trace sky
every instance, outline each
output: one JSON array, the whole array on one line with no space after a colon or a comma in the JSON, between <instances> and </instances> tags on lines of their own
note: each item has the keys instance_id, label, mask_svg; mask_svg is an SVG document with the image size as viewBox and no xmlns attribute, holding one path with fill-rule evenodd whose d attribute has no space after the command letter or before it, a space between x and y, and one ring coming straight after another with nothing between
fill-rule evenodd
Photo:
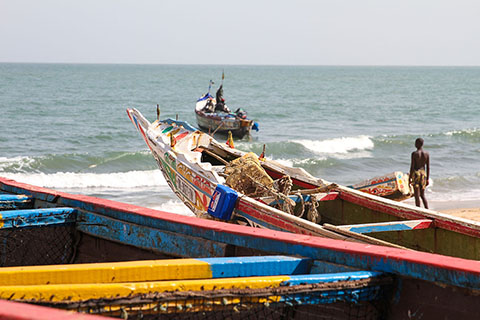
<instances>
[{"instance_id":1,"label":"sky","mask_svg":"<svg viewBox=\"0 0 480 320\"><path fill-rule=\"evenodd\" d=\"M81 0L0 0L0 62L93 63L249 65L427 65L480 66L480 1L476 0L293 0L243 0L239 1L219 0Z\"/></svg>"}]
</instances>

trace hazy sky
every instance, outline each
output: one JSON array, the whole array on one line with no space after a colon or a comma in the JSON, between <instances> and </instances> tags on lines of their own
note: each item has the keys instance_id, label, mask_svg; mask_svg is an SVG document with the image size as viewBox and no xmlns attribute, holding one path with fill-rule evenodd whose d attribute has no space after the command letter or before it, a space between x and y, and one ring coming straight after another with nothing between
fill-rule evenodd
<instances>
[{"instance_id":1,"label":"hazy sky","mask_svg":"<svg viewBox=\"0 0 480 320\"><path fill-rule=\"evenodd\" d=\"M459 0L453 1L431 0L329 0L272 1L268 0L213 1L205 0L139 0L133 1L111 0L0 0L0 62L49 62L116 63L195 64L380 65L480 65L480 0Z\"/></svg>"}]
</instances>

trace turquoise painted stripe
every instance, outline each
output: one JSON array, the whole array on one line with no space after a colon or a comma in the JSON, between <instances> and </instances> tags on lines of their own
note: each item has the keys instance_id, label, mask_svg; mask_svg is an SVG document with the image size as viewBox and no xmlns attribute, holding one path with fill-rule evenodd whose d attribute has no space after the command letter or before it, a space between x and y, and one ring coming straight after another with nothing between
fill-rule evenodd
<instances>
[{"instance_id":1,"label":"turquoise painted stripe","mask_svg":"<svg viewBox=\"0 0 480 320\"><path fill-rule=\"evenodd\" d=\"M0 210L24 209L25 209L33 207L32 206L32 197L27 195L20 195L4 194L0 194Z\"/></svg>"},{"instance_id":2,"label":"turquoise painted stripe","mask_svg":"<svg viewBox=\"0 0 480 320\"><path fill-rule=\"evenodd\" d=\"M217 258L197 259L210 264L212 274L212 278L239 277L262 276L287 275L302 274L306 274L310 273L312 262L312 260L307 258L300 258L285 256L253 256L255 257Z\"/></svg>"},{"instance_id":3,"label":"turquoise painted stripe","mask_svg":"<svg viewBox=\"0 0 480 320\"><path fill-rule=\"evenodd\" d=\"M20 195L4 194L0 194L0 201L20 201L31 200L32 198L31 196L25 195Z\"/></svg>"},{"instance_id":4,"label":"turquoise painted stripe","mask_svg":"<svg viewBox=\"0 0 480 320\"><path fill-rule=\"evenodd\" d=\"M3 224L2 229L9 228L29 227L36 226L41 226L63 224L75 222L76 209L71 208L42 208L44 209L15 210L3 211L1 214Z\"/></svg>"},{"instance_id":5,"label":"turquoise painted stripe","mask_svg":"<svg viewBox=\"0 0 480 320\"><path fill-rule=\"evenodd\" d=\"M188 123L189 122L184 121L180 121L169 118L166 119L161 121L161 122L165 122L171 125L172 123L176 123L177 125L181 125L186 129L193 132L196 131L198 131L199 130Z\"/></svg>"},{"instance_id":6,"label":"turquoise painted stripe","mask_svg":"<svg viewBox=\"0 0 480 320\"><path fill-rule=\"evenodd\" d=\"M312 274L296 275L292 275L289 280L282 282L281 285L286 286L298 285L305 284L324 283L328 283L342 281L354 281L375 278L385 275L381 272L367 271L355 271L353 272L332 273L320 274Z\"/></svg>"},{"instance_id":7,"label":"turquoise painted stripe","mask_svg":"<svg viewBox=\"0 0 480 320\"><path fill-rule=\"evenodd\" d=\"M162 131L163 134L167 133L173 129L173 126L169 126L171 127L168 127Z\"/></svg>"},{"instance_id":8,"label":"turquoise painted stripe","mask_svg":"<svg viewBox=\"0 0 480 320\"><path fill-rule=\"evenodd\" d=\"M24 188L3 184L2 186L1 184L2 191L12 194L23 195L33 195L34 198L40 200L50 202L55 202L56 200L59 196L58 195L54 193L32 192L31 190Z\"/></svg>"},{"instance_id":9,"label":"turquoise painted stripe","mask_svg":"<svg viewBox=\"0 0 480 320\"><path fill-rule=\"evenodd\" d=\"M393 225L374 226L354 227L347 229L352 232L361 233L383 232L390 231L397 231L412 230L413 228L405 224L391 224Z\"/></svg>"}]
</instances>

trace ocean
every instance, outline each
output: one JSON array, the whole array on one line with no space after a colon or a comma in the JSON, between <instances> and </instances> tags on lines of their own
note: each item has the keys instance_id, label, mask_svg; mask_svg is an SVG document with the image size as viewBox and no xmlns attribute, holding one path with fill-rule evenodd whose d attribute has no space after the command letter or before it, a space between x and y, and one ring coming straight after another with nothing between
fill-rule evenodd
<instances>
[{"instance_id":1,"label":"ocean","mask_svg":"<svg viewBox=\"0 0 480 320\"><path fill-rule=\"evenodd\" d=\"M68 64L16 64L0 63L0 176L57 190L100 197L183 214L191 214L170 190L147 147L125 113L126 107L135 107L152 121L156 118L156 103L161 106L161 118L176 117L195 125L194 105L197 99L207 91L209 80L215 80L214 91L221 82L221 74L225 71L224 96L230 109L244 108L259 125L260 131L247 138L235 141L235 148L260 154L265 143L267 157L295 167L301 167L313 175L339 184L350 185L366 179L396 171L408 172L415 139L422 136L431 158L431 182L426 195L433 209L480 206L480 67L406 67L298 66L134 65Z\"/></svg>"}]
</instances>

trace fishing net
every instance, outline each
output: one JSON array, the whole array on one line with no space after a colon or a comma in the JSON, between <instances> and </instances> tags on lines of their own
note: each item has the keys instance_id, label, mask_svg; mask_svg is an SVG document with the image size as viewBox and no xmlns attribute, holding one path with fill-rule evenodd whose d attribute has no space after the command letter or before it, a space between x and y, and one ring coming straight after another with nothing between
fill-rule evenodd
<instances>
[{"instance_id":1,"label":"fishing net","mask_svg":"<svg viewBox=\"0 0 480 320\"><path fill-rule=\"evenodd\" d=\"M127 319L304 319L382 319L387 311L385 302L389 300L389 290L392 280L388 276L384 278L353 281L340 281L335 283L307 284L270 288L254 289L219 289L211 291L181 291L154 293L109 299L96 299L79 302L34 302L34 303L87 313Z\"/></svg>"},{"instance_id":2,"label":"fishing net","mask_svg":"<svg viewBox=\"0 0 480 320\"><path fill-rule=\"evenodd\" d=\"M54 225L38 227L30 227L0 229L0 267L14 266L37 265L60 264L69 263L74 253L75 240L75 228L73 223L64 225Z\"/></svg>"},{"instance_id":3,"label":"fishing net","mask_svg":"<svg viewBox=\"0 0 480 320\"><path fill-rule=\"evenodd\" d=\"M243 193L248 196L254 197L262 196L264 193L264 189L272 189L274 182L261 166L257 156L253 153L247 153L247 154L230 162L225 166L226 184L235 190ZM263 186L263 188L259 188L259 186Z\"/></svg>"},{"instance_id":4,"label":"fishing net","mask_svg":"<svg viewBox=\"0 0 480 320\"><path fill-rule=\"evenodd\" d=\"M273 196L277 201L276 208L292 214L295 202L288 197L293 185L290 177L286 175L279 179L274 181L266 172L261 165L257 157L254 153L247 153L247 154L228 163L225 167L226 185L237 191L241 192L246 195L253 198L258 198L268 196Z\"/></svg>"}]
</instances>

